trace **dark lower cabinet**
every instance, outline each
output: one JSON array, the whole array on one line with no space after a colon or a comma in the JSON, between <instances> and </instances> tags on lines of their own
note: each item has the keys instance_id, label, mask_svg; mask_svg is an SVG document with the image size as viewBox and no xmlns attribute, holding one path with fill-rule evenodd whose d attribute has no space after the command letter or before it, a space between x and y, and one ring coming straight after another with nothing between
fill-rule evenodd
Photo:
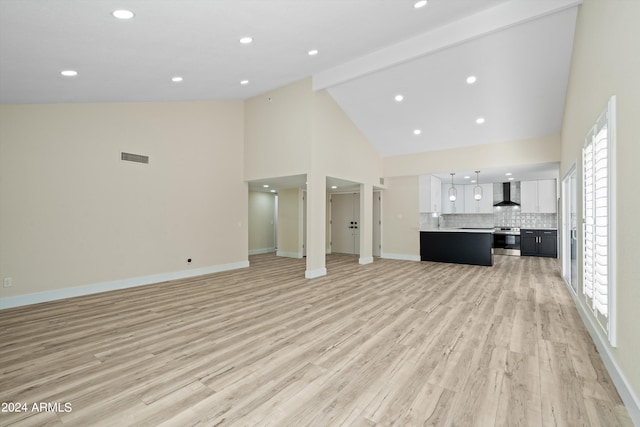
<instances>
[{"instance_id":1,"label":"dark lower cabinet","mask_svg":"<svg viewBox=\"0 0 640 427\"><path fill-rule=\"evenodd\" d=\"M538 253L538 238L536 230L521 230L521 240L520 238L521 246L521 255L530 255Z\"/></svg>"},{"instance_id":2,"label":"dark lower cabinet","mask_svg":"<svg viewBox=\"0 0 640 427\"><path fill-rule=\"evenodd\" d=\"M482 232L484 233L470 232L422 231L420 234L420 245L421 261L429 261L488 266L493 266L493 256L492 252L493 232Z\"/></svg>"},{"instance_id":3,"label":"dark lower cabinet","mask_svg":"<svg viewBox=\"0 0 640 427\"><path fill-rule=\"evenodd\" d=\"M557 257L557 230L547 230L523 229L521 232L521 255L524 256Z\"/></svg>"}]
</instances>

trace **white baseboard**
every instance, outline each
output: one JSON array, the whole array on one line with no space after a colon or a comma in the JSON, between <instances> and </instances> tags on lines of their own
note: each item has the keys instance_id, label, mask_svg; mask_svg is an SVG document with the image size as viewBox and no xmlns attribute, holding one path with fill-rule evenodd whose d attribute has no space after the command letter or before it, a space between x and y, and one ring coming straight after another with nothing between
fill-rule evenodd
<instances>
[{"instance_id":1,"label":"white baseboard","mask_svg":"<svg viewBox=\"0 0 640 427\"><path fill-rule=\"evenodd\" d=\"M276 254L279 256L293 258L303 258L303 257L302 253L292 252L287 252L278 250Z\"/></svg>"},{"instance_id":2,"label":"white baseboard","mask_svg":"<svg viewBox=\"0 0 640 427\"><path fill-rule=\"evenodd\" d=\"M574 294L570 292L578 310L580 316L594 342L606 368L633 422L635 426L640 426L640 399L629 383L624 374L620 369L614 357L609 348L607 337L604 334L601 327L595 323L595 319L579 302Z\"/></svg>"},{"instance_id":3,"label":"white baseboard","mask_svg":"<svg viewBox=\"0 0 640 427\"><path fill-rule=\"evenodd\" d=\"M321 277L326 275L327 271L326 267L324 268L313 270L306 270L305 273L305 278L310 279Z\"/></svg>"},{"instance_id":4,"label":"white baseboard","mask_svg":"<svg viewBox=\"0 0 640 427\"><path fill-rule=\"evenodd\" d=\"M385 252L381 253L381 258L392 259L396 260L417 261L421 261L420 256L418 255L399 254L389 253L383 253Z\"/></svg>"},{"instance_id":5,"label":"white baseboard","mask_svg":"<svg viewBox=\"0 0 640 427\"><path fill-rule=\"evenodd\" d=\"M269 253L276 252L276 248L274 247L270 248L254 249L248 251L249 255L253 255Z\"/></svg>"},{"instance_id":6,"label":"white baseboard","mask_svg":"<svg viewBox=\"0 0 640 427\"><path fill-rule=\"evenodd\" d=\"M5 298L0 299L0 309L4 309L40 303L69 298L122 289L153 284L173 280L203 275L225 271L249 267L249 260L213 266L167 273L124 279L81 286L23 295Z\"/></svg>"},{"instance_id":7,"label":"white baseboard","mask_svg":"<svg viewBox=\"0 0 640 427\"><path fill-rule=\"evenodd\" d=\"M373 257L362 257L360 258L359 259L359 263L360 265L364 265L368 264L373 263L374 260Z\"/></svg>"}]
</instances>

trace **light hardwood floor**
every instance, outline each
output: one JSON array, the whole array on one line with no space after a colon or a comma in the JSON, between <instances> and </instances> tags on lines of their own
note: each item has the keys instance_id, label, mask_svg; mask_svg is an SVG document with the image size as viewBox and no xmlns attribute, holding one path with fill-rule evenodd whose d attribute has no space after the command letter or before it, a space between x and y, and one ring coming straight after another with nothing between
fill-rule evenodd
<instances>
[{"instance_id":1,"label":"light hardwood floor","mask_svg":"<svg viewBox=\"0 0 640 427\"><path fill-rule=\"evenodd\" d=\"M558 271L557 259L497 256L494 268L378 259L371 265L358 266L356 256L328 255L326 277L310 280L304 279L305 261L266 255L251 256L251 268L149 286L0 311L0 402L28 402L29 413L0 413L0 425L151 426L231 425L262 426L544 426L632 426L630 419L582 323ZM30 412L33 402L71 403L71 412Z\"/></svg>"}]
</instances>

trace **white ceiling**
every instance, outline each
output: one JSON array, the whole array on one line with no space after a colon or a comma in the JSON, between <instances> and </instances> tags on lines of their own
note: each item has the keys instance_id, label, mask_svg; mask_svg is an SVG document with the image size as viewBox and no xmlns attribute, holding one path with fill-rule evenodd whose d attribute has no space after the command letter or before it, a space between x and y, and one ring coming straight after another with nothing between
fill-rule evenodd
<instances>
[{"instance_id":1,"label":"white ceiling","mask_svg":"<svg viewBox=\"0 0 640 427\"><path fill-rule=\"evenodd\" d=\"M284 85L406 39L504 1L500 0L432 0L426 8L414 9L412 0L96 0L0 0L0 102L7 103L145 101L244 99ZM111 12L123 7L136 13L133 19L124 21L113 18ZM71 68L80 72L76 79L62 79L58 72ZM239 38L250 35L255 41L249 45L240 45ZM181 84L172 84L170 78L177 75L185 77ZM319 49L319 54L312 57L306 53L311 49ZM246 87L238 84L243 78L251 81Z\"/></svg>"},{"instance_id":2,"label":"white ceiling","mask_svg":"<svg viewBox=\"0 0 640 427\"><path fill-rule=\"evenodd\" d=\"M383 156L389 156L499 142L512 141L560 134L569 72L576 12L573 8L474 38L465 42L377 71L329 88L332 95ZM467 76L476 76L477 82L471 85L466 83ZM402 94L405 98L401 103L394 100L395 94ZM475 120L480 117L486 118L484 124L478 125ZM412 132L418 128L423 132L417 136Z\"/></svg>"},{"instance_id":3,"label":"white ceiling","mask_svg":"<svg viewBox=\"0 0 640 427\"><path fill-rule=\"evenodd\" d=\"M414 9L412 0L119 0L0 0L0 103L121 102L245 99L312 75L315 89L327 89L382 155L387 156L559 134L567 84L577 7L583 0L430 0L426 8ZM111 11L125 7L135 13L134 19L123 21L111 17ZM75 69L80 74L71 78L61 77L60 70ZM469 86L464 80L471 74L478 76L477 84ZM251 45L241 45L238 40L244 36L254 37ZM392 100L397 93L405 95L402 104ZM478 126L474 119L485 116L486 123ZM306 54L311 48L320 50L316 57ZM170 82L173 76L184 77L181 83ZM423 130L420 136L413 135L414 128Z\"/></svg>"}]
</instances>

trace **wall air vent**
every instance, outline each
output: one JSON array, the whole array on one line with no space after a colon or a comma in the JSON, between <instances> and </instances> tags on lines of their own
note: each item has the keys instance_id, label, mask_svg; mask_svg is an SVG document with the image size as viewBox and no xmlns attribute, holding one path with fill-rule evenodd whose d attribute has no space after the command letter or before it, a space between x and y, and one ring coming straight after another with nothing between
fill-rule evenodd
<instances>
[{"instance_id":1,"label":"wall air vent","mask_svg":"<svg viewBox=\"0 0 640 427\"><path fill-rule=\"evenodd\" d=\"M121 160L147 164L149 163L149 157L147 156L129 153L122 152L121 155Z\"/></svg>"}]
</instances>

